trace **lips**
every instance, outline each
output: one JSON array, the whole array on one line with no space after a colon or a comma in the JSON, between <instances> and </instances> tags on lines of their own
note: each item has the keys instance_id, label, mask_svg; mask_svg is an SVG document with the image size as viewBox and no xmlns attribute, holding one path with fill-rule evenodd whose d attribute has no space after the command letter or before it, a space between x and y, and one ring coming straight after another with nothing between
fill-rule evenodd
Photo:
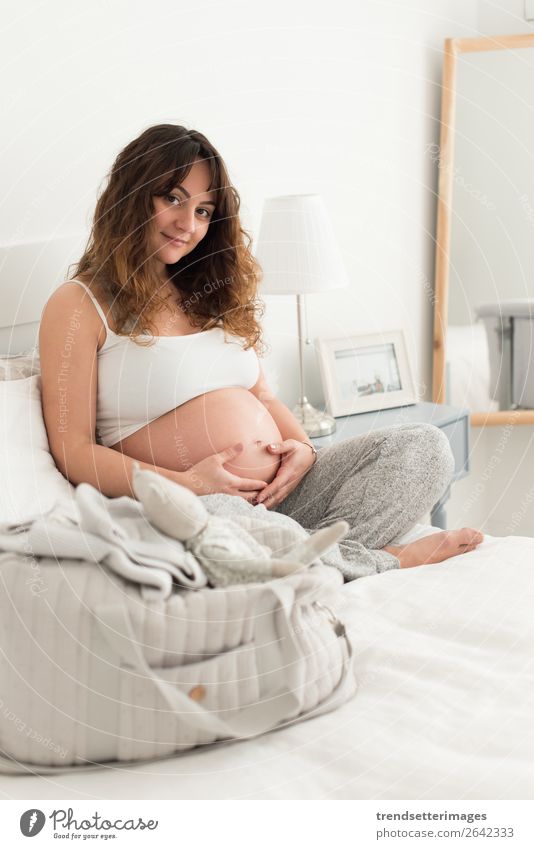
<instances>
[{"instance_id":1,"label":"lips","mask_svg":"<svg viewBox=\"0 0 534 849\"><path fill-rule=\"evenodd\" d=\"M182 246L187 244L187 242L181 239L176 239L168 236L164 233L161 234L171 243L177 246Z\"/></svg>"}]
</instances>

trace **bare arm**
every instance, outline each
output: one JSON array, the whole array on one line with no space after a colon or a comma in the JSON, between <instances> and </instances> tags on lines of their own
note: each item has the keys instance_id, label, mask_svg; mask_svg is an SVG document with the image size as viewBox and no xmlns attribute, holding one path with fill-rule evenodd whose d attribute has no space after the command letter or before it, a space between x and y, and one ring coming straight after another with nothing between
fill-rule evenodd
<instances>
[{"instance_id":1,"label":"bare arm","mask_svg":"<svg viewBox=\"0 0 534 849\"><path fill-rule=\"evenodd\" d=\"M87 481L108 497L133 496L131 484L134 459L96 443L97 346L105 334L101 320L83 289L73 283L65 283L52 295L44 309L40 324L39 343L41 366L41 385L43 412L51 452L59 470L74 485ZM186 474L141 462L140 466L187 485Z\"/></svg>"},{"instance_id":2,"label":"bare arm","mask_svg":"<svg viewBox=\"0 0 534 849\"><path fill-rule=\"evenodd\" d=\"M223 467L243 450L243 444L231 446L206 458L186 471L181 472L138 461L120 452L96 443L97 356L98 345L104 341L106 331L94 306L84 290L75 283L64 283L53 294L46 305L41 318L39 337L41 368L41 387L43 412L51 453L59 470L74 486L86 481L108 497L133 496L132 483L133 463L138 462L141 468L150 470L179 483L200 495L216 492L222 492L252 500L265 485L265 481L240 478Z\"/></svg>"}]
</instances>

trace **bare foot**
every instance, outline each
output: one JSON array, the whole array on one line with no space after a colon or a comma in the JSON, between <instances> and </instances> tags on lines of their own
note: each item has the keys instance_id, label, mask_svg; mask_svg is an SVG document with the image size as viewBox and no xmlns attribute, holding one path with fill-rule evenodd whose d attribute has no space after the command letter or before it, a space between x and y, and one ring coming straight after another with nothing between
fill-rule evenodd
<instances>
[{"instance_id":1,"label":"bare foot","mask_svg":"<svg viewBox=\"0 0 534 849\"><path fill-rule=\"evenodd\" d=\"M454 556L474 550L483 540L484 536L481 532L470 528L463 528L455 530L437 532L409 544L398 546L387 546L383 550L393 554L400 562L400 568L407 568L415 566L440 562Z\"/></svg>"}]
</instances>

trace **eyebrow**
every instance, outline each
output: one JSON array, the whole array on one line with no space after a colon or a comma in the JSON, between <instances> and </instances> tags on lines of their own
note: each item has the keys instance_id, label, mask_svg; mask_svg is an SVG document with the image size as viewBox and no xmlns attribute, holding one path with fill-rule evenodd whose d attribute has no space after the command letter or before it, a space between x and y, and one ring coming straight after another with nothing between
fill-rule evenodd
<instances>
[{"instance_id":1,"label":"eyebrow","mask_svg":"<svg viewBox=\"0 0 534 849\"><path fill-rule=\"evenodd\" d=\"M187 198L191 198L191 196L189 192L183 187L181 185L177 185L175 188L179 190L184 193ZM215 202L210 200L205 200L207 201L199 201L199 203L206 205L211 205L215 207L216 207L216 203Z\"/></svg>"}]
</instances>

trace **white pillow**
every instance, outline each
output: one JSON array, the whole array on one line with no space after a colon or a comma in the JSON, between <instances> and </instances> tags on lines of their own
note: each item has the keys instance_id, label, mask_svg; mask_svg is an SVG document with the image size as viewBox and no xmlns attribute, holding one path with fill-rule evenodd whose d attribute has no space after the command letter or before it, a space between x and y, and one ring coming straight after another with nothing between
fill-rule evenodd
<instances>
[{"instance_id":1,"label":"white pillow","mask_svg":"<svg viewBox=\"0 0 534 849\"><path fill-rule=\"evenodd\" d=\"M0 357L0 381L7 380L22 379L40 373L40 359L38 347L37 346L27 351L14 355Z\"/></svg>"},{"instance_id":2,"label":"white pillow","mask_svg":"<svg viewBox=\"0 0 534 849\"><path fill-rule=\"evenodd\" d=\"M41 384L40 374L22 379L0 380L0 523L24 521L46 512L60 501L68 506L69 516L73 513L75 503L73 498L74 488L58 470L49 449L47 435L42 413L40 388Z\"/></svg>"}]
</instances>

